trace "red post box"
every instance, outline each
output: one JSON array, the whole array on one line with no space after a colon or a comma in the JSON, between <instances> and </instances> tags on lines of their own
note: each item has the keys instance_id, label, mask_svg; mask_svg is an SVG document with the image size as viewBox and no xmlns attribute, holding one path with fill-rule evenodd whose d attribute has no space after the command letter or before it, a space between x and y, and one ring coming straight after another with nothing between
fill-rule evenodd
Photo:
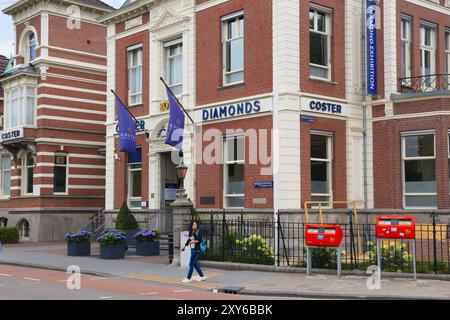
<instances>
[{"instance_id":1,"label":"red post box","mask_svg":"<svg viewBox=\"0 0 450 320\"><path fill-rule=\"evenodd\" d=\"M410 216L376 216L376 237L380 239L415 239L415 222L414 217Z\"/></svg>"},{"instance_id":2,"label":"red post box","mask_svg":"<svg viewBox=\"0 0 450 320\"><path fill-rule=\"evenodd\" d=\"M335 225L313 224L309 224L305 226L305 245L313 247L340 247L343 236L343 231L339 226Z\"/></svg>"}]
</instances>

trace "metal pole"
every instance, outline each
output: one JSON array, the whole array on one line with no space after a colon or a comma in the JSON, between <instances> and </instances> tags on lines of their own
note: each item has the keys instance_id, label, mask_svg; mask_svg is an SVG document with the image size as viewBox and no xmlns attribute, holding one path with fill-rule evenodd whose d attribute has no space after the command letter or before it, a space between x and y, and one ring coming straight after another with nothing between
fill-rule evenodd
<instances>
[{"instance_id":1,"label":"metal pole","mask_svg":"<svg viewBox=\"0 0 450 320\"><path fill-rule=\"evenodd\" d=\"M342 249L341 244L338 248L338 255L337 260L338 266L337 264L338 272L338 277L342 276L341 275L342 267Z\"/></svg>"},{"instance_id":2,"label":"metal pole","mask_svg":"<svg viewBox=\"0 0 450 320\"><path fill-rule=\"evenodd\" d=\"M412 240L413 254L413 268L414 280L415 282L417 278L416 263L416 240L414 239Z\"/></svg>"},{"instance_id":3,"label":"metal pole","mask_svg":"<svg viewBox=\"0 0 450 320\"><path fill-rule=\"evenodd\" d=\"M433 250L434 270L435 274L438 274L438 270L437 251L437 246L436 227L436 215L435 211L433 211L432 215L432 219L433 237Z\"/></svg>"},{"instance_id":4,"label":"metal pole","mask_svg":"<svg viewBox=\"0 0 450 320\"><path fill-rule=\"evenodd\" d=\"M378 272L378 279L380 282L381 278L381 251L380 247L381 243L380 239L377 239L377 262L378 268L377 266Z\"/></svg>"},{"instance_id":5,"label":"metal pole","mask_svg":"<svg viewBox=\"0 0 450 320\"><path fill-rule=\"evenodd\" d=\"M310 276L312 267L312 261L311 252L311 248L309 247L307 247L307 276Z\"/></svg>"}]
</instances>

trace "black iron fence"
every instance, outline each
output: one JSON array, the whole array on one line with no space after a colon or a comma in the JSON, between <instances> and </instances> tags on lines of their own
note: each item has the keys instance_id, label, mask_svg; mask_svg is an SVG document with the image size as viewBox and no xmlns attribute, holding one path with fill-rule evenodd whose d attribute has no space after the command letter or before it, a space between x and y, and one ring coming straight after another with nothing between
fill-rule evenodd
<instances>
[{"instance_id":1,"label":"black iron fence","mask_svg":"<svg viewBox=\"0 0 450 320\"><path fill-rule=\"evenodd\" d=\"M229 214L223 213L211 213L207 218L203 216L199 221L200 229L207 244L207 251L203 256L204 260L259 264L298 267L306 267L306 249L304 243L305 222L285 221L281 218L276 226L272 218L248 218L243 214ZM422 273L450 274L450 226L437 222L437 215L429 215L429 221L416 225L416 250L417 272ZM375 234L375 224L368 223L360 224L353 223L352 215L349 213L347 223L337 223L342 228L344 235L342 245L342 266L344 270L367 270L368 266L377 265L377 244ZM413 272L412 242L405 240L382 240L381 247L382 270L392 272ZM313 252L313 268L337 268L337 250L325 248L315 248ZM186 220L186 227L190 223Z\"/></svg>"},{"instance_id":2,"label":"black iron fence","mask_svg":"<svg viewBox=\"0 0 450 320\"><path fill-rule=\"evenodd\" d=\"M439 90L450 90L450 74L433 74L431 75L426 75L414 77L408 77L399 79L401 93L406 93L427 92Z\"/></svg>"}]
</instances>

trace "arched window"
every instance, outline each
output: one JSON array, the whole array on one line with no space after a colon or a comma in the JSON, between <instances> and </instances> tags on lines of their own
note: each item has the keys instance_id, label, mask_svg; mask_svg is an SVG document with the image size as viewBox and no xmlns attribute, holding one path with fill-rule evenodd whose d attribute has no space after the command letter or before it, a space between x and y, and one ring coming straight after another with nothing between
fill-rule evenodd
<instances>
[{"instance_id":1,"label":"arched window","mask_svg":"<svg viewBox=\"0 0 450 320\"><path fill-rule=\"evenodd\" d=\"M1 217L0 220L0 227L7 227L8 219L4 217Z\"/></svg>"},{"instance_id":2,"label":"arched window","mask_svg":"<svg viewBox=\"0 0 450 320\"><path fill-rule=\"evenodd\" d=\"M19 232L19 238L22 240L29 240L30 228L29 222L25 219L21 219L19 222L17 227Z\"/></svg>"},{"instance_id":3,"label":"arched window","mask_svg":"<svg viewBox=\"0 0 450 320\"><path fill-rule=\"evenodd\" d=\"M28 51L29 57L28 55L29 61L29 62L33 61L36 57L36 38L34 33L32 31L28 36Z\"/></svg>"}]
</instances>

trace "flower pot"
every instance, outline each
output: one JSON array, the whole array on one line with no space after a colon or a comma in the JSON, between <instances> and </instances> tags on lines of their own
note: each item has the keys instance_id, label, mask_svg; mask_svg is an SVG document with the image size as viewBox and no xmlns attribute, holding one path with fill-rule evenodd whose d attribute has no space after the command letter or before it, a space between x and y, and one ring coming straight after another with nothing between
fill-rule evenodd
<instances>
[{"instance_id":1,"label":"flower pot","mask_svg":"<svg viewBox=\"0 0 450 320\"><path fill-rule=\"evenodd\" d=\"M89 242L68 242L67 247L67 255L70 256L90 256L91 252L91 243Z\"/></svg>"},{"instance_id":2,"label":"flower pot","mask_svg":"<svg viewBox=\"0 0 450 320\"><path fill-rule=\"evenodd\" d=\"M136 246L136 241L134 238L135 234L140 231L138 230L140 229L130 229L126 230L120 230L124 232L127 239L126 240L126 244L129 246Z\"/></svg>"},{"instance_id":3,"label":"flower pot","mask_svg":"<svg viewBox=\"0 0 450 320\"><path fill-rule=\"evenodd\" d=\"M156 256L160 255L160 242L158 241L137 241L136 244L136 254L140 256Z\"/></svg>"},{"instance_id":4,"label":"flower pot","mask_svg":"<svg viewBox=\"0 0 450 320\"><path fill-rule=\"evenodd\" d=\"M105 259L122 259L125 257L125 253L126 249L125 244L115 244L113 245L100 245L100 258Z\"/></svg>"}]
</instances>

